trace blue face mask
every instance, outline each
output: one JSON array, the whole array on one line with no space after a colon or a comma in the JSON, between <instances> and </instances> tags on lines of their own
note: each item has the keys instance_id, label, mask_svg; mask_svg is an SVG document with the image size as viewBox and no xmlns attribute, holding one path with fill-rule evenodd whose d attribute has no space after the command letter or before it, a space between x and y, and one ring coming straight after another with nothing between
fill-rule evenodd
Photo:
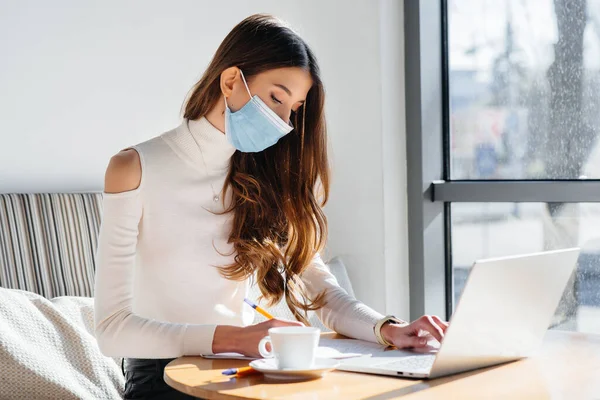
<instances>
[{"instance_id":1,"label":"blue face mask","mask_svg":"<svg viewBox=\"0 0 600 400\"><path fill-rule=\"evenodd\" d=\"M229 108L225 97L225 134L230 143L238 150L242 152L259 152L275 144L282 137L289 133L293 128L290 123L285 122L256 95L252 96L246 82L243 74L240 69L241 75L245 86L251 98L242 108L233 113Z\"/></svg>"}]
</instances>

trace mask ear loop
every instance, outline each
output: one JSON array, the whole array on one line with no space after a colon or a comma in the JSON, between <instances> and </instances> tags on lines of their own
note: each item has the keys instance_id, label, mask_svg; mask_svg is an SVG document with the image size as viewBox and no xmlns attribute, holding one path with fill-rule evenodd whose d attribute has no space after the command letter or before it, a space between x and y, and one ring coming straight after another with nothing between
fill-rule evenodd
<instances>
[{"instance_id":1,"label":"mask ear loop","mask_svg":"<svg viewBox=\"0 0 600 400\"><path fill-rule=\"evenodd\" d=\"M244 84L250 97L251 100L252 98L252 96L250 92L249 88L247 84L243 73L241 69L240 68L240 73Z\"/></svg>"},{"instance_id":2,"label":"mask ear loop","mask_svg":"<svg viewBox=\"0 0 600 400\"><path fill-rule=\"evenodd\" d=\"M302 109L302 126L300 138L300 168L299 175L302 176L303 164L303 155L304 143L305 121L305 115L306 103L305 103L301 105ZM297 123L297 119L298 119L296 114L296 125Z\"/></svg>"},{"instance_id":3,"label":"mask ear loop","mask_svg":"<svg viewBox=\"0 0 600 400\"><path fill-rule=\"evenodd\" d=\"M244 84L250 97L250 100L252 100L252 96L249 90L249 88L246 81L243 73L241 69L240 68L240 73ZM229 108L228 105L227 101L225 96L224 95L224 100L226 108Z\"/></svg>"}]
</instances>

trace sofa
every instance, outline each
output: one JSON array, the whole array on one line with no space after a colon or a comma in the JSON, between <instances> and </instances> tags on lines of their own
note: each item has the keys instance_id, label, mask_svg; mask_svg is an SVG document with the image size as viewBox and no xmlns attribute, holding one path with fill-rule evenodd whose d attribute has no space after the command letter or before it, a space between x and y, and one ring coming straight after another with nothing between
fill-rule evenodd
<instances>
[{"instance_id":1,"label":"sofa","mask_svg":"<svg viewBox=\"0 0 600 400\"><path fill-rule=\"evenodd\" d=\"M81 193L20 193L0 194L0 398L57 399L122 399L124 384L120 358L105 357L99 350L94 336L93 297L95 258L99 229L102 219L102 192L85 192ZM349 294L355 295L340 257L335 257L326 263L341 285ZM277 317L292 319L292 315L284 301L267 309ZM311 325L327 330L311 312L309 318ZM249 296L257 301L260 292L254 285ZM257 315L254 323L259 322L265 317Z\"/></svg>"}]
</instances>

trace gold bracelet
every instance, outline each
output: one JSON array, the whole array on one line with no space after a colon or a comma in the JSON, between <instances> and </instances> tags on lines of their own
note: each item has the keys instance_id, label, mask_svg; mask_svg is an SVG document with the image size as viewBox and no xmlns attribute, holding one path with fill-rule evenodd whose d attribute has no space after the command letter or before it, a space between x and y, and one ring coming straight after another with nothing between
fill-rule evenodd
<instances>
[{"instance_id":1,"label":"gold bracelet","mask_svg":"<svg viewBox=\"0 0 600 400\"><path fill-rule=\"evenodd\" d=\"M405 326L409 325L409 323L405 321L399 319L392 315L388 315L378 321L377 322L374 327L374 332L377 340L379 344L389 346L393 346L393 343L388 342L383 336L381 332L381 329L386 322L392 322L400 325Z\"/></svg>"}]
</instances>

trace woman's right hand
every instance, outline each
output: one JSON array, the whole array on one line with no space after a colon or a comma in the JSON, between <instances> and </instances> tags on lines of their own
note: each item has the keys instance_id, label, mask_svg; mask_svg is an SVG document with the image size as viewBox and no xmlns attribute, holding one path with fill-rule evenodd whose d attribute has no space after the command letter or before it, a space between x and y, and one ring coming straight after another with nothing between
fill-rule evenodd
<instances>
[{"instance_id":1,"label":"woman's right hand","mask_svg":"<svg viewBox=\"0 0 600 400\"><path fill-rule=\"evenodd\" d=\"M258 348L258 344L263 337L268 336L268 330L274 327L297 326L304 326L301 322L275 318L257 324L244 327L237 327L222 325L218 325L215 331L213 342L213 353L232 352L240 353L246 356L261 358Z\"/></svg>"}]
</instances>

